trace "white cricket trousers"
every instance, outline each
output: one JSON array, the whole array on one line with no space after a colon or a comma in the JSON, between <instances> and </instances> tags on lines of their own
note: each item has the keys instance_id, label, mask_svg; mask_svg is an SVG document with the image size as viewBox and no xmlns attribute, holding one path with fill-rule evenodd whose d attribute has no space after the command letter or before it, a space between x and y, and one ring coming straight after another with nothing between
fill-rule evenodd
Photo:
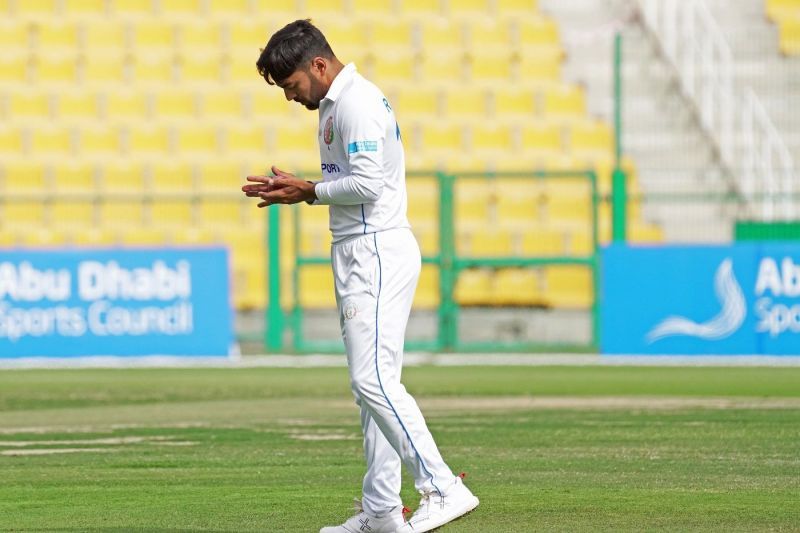
<instances>
[{"instance_id":1,"label":"white cricket trousers","mask_svg":"<svg viewBox=\"0 0 800 533\"><path fill-rule=\"evenodd\" d=\"M352 391L360 408L367 468L363 483L362 507L368 514L379 515L400 504L401 462L413 474L417 491L446 493L455 480L455 476L442 458L417 404L400 382L405 331L421 267L421 257L418 245L410 229L400 228L355 237L332 246L332 262L337 302L343 339L347 355Z\"/></svg>"}]
</instances>

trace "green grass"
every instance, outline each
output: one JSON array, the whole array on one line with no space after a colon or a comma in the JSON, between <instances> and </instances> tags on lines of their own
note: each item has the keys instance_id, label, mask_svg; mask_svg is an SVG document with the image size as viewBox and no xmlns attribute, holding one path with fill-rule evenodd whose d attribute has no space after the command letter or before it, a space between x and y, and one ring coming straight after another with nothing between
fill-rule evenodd
<instances>
[{"instance_id":1,"label":"green grass","mask_svg":"<svg viewBox=\"0 0 800 533\"><path fill-rule=\"evenodd\" d=\"M475 512L441 531L465 532L544 531L800 531L800 368L456 367L406 369L403 380L419 401L444 456L455 470L468 472L467 482L483 502ZM0 531L266 531L309 532L346 519L352 498L358 496L363 466L357 411L349 392L346 369L206 369L198 370L93 370L11 371L0 373L0 451L75 448L102 451L47 455L0 456ZM417 503L410 479L405 478L403 500L411 508ZM119 445L93 439L129 438Z\"/></svg>"}]
</instances>

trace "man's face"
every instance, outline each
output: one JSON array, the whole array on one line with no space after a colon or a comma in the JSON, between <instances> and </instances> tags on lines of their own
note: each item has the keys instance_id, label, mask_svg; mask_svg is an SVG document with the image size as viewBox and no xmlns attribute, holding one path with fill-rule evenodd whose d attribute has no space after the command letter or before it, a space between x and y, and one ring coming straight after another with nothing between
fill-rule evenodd
<instances>
[{"instance_id":1,"label":"man's face","mask_svg":"<svg viewBox=\"0 0 800 533\"><path fill-rule=\"evenodd\" d=\"M319 73L312 64L309 70L299 69L287 78L276 85L284 90L285 97L289 101L294 101L300 103L309 110L317 110L327 91L319 78Z\"/></svg>"}]
</instances>

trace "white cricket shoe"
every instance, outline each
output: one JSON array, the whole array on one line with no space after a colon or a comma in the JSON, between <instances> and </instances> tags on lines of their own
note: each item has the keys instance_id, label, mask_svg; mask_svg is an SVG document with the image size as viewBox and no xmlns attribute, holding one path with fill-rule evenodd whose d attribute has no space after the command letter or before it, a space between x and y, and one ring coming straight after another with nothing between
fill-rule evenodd
<instances>
[{"instance_id":1,"label":"white cricket shoe","mask_svg":"<svg viewBox=\"0 0 800 533\"><path fill-rule=\"evenodd\" d=\"M423 494L419 508L405 524L396 531L399 533L417 533L426 532L437 528L458 518L475 509L480 502L463 483L461 477L457 477L455 483L448 491L444 497L435 492Z\"/></svg>"},{"instance_id":2,"label":"white cricket shoe","mask_svg":"<svg viewBox=\"0 0 800 533\"><path fill-rule=\"evenodd\" d=\"M402 505L394 508L388 513L380 518L372 516L363 511L360 500L356 499L355 504L355 510L359 513L348 519L343 525L322 528L319 533L394 533L404 526L405 522Z\"/></svg>"}]
</instances>

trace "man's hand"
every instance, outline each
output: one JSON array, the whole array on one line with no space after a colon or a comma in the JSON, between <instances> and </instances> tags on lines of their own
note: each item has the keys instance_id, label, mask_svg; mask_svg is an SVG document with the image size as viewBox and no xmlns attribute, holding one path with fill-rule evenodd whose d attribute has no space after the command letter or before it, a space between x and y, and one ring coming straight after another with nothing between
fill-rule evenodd
<instances>
[{"instance_id":1,"label":"man's hand","mask_svg":"<svg viewBox=\"0 0 800 533\"><path fill-rule=\"evenodd\" d=\"M242 187L243 192L249 197L257 197L263 200L257 207L261 208L274 204L293 204L306 201L315 201L314 184L298 178L273 166L271 170L275 176L248 176L247 180L251 183Z\"/></svg>"}]
</instances>

